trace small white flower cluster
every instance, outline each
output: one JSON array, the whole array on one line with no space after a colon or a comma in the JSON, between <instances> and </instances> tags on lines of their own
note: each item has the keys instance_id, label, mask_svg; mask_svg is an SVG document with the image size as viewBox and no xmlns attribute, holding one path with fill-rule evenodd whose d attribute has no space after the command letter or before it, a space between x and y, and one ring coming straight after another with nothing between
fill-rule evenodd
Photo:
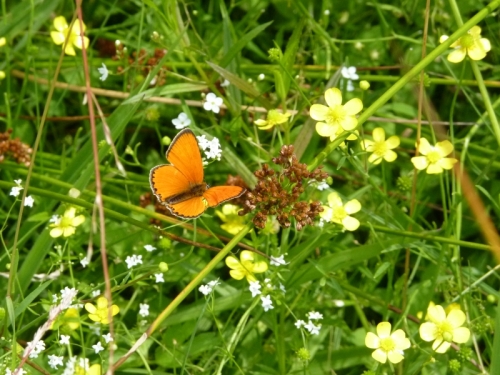
<instances>
[{"instance_id":1,"label":"small white flower cluster","mask_svg":"<svg viewBox=\"0 0 500 375\"><path fill-rule=\"evenodd\" d=\"M61 335L59 341L60 345L69 345L70 343L70 336L68 335Z\"/></svg>"},{"instance_id":2,"label":"small white flower cluster","mask_svg":"<svg viewBox=\"0 0 500 375\"><path fill-rule=\"evenodd\" d=\"M28 342L25 351L30 351L29 354L29 358L37 358L40 353L44 350L45 350L45 343L43 340L40 340L36 341Z\"/></svg>"},{"instance_id":3,"label":"small white flower cluster","mask_svg":"<svg viewBox=\"0 0 500 375\"><path fill-rule=\"evenodd\" d=\"M214 290L217 285L220 285L219 279L215 280L213 280L209 282L209 283L205 285L201 285L199 288L199 290L202 294L206 296L210 294Z\"/></svg>"},{"instance_id":4,"label":"small white flower cluster","mask_svg":"<svg viewBox=\"0 0 500 375\"><path fill-rule=\"evenodd\" d=\"M257 279L256 281L249 281L249 290L254 298L255 297L262 294L262 289L261 291L262 285ZM274 309L271 298L271 294L269 294L260 297L264 311L266 312L271 309ZM271 291L277 289L271 284L271 280L267 277L264 281L265 290L263 291L266 292ZM286 290L283 284L279 283L279 288L282 293L285 294Z\"/></svg>"},{"instance_id":5,"label":"small white flower cluster","mask_svg":"<svg viewBox=\"0 0 500 375\"><path fill-rule=\"evenodd\" d=\"M111 333L106 333L108 334L102 335L102 336L107 344L114 341L111 335Z\"/></svg>"},{"instance_id":6,"label":"small white flower cluster","mask_svg":"<svg viewBox=\"0 0 500 375\"><path fill-rule=\"evenodd\" d=\"M326 182L324 179L323 181L319 182L318 186L317 184L317 189L321 191L328 189L330 187Z\"/></svg>"},{"instance_id":7,"label":"small white flower cluster","mask_svg":"<svg viewBox=\"0 0 500 375\"><path fill-rule=\"evenodd\" d=\"M262 296L260 297L264 311L266 312L271 309L274 309L274 307L272 303L271 296L269 295L265 296Z\"/></svg>"},{"instance_id":8,"label":"small white flower cluster","mask_svg":"<svg viewBox=\"0 0 500 375\"><path fill-rule=\"evenodd\" d=\"M352 66L350 67L344 67L341 69L341 73L343 77L343 78L347 79L347 91L349 91L349 92L354 90L354 84L353 86L352 80L357 80L360 78L359 77L356 73L356 67Z\"/></svg>"},{"instance_id":9,"label":"small white flower cluster","mask_svg":"<svg viewBox=\"0 0 500 375\"><path fill-rule=\"evenodd\" d=\"M21 186L22 180L21 179L15 180L14 181L17 186L11 188L10 195L16 197L18 197L22 189L24 188ZM31 196L27 196L25 199L24 206L27 206L32 208L34 203L34 198Z\"/></svg>"},{"instance_id":10,"label":"small white flower cluster","mask_svg":"<svg viewBox=\"0 0 500 375\"><path fill-rule=\"evenodd\" d=\"M101 343L100 340L97 344L93 345L92 346L92 347L94 350L96 354L97 354L102 351L104 350L104 348Z\"/></svg>"},{"instance_id":11,"label":"small white flower cluster","mask_svg":"<svg viewBox=\"0 0 500 375\"><path fill-rule=\"evenodd\" d=\"M97 68L100 75L101 75L100 78L101 81L105 81L107 78L109 74L109 72L105 64L103 63L102 62L102 66L103 67Z\"/></svg>"},{"instance_id":12,"label":"small white flower cluster","mask_svg":"<svg viewBox=\"0 0 500 375\"><path fill-rule=\"evenodd\" d=\"M319 320L323 319L323 315L318 312L312 311L307 314L308 320L306 324L304 320L297 320L295 324L295 326L299 329L303 326L310 334L314 335L318 335L322 325L320 324L316 325L312 322L315 320Z\"/></svg>"},{"instance_id":13,"label":"small white flower cluster","mask_svg":"<svg viewBox=\"0 0 500 375\"><path fill-rule=\"evenodd\" d=\"M142 260L142 255L135 255L135 254L131 256L127 256L127 259L126 257L125 261L127 264L127 268L130 269L133 267L143 263Z\"/></svg>"},{"instance_id":14,"label":"small white flower cluster","mask_svg":"<svg viewBox=\"0 0 500 375\"><path fill-rule=\"evenodd\" d=\"M77 369L76 370L77 357L73 356L66 362L66 366L62 374L63 375L74 375ZM89 360L86 358L79 358L79 362L78 364L81 369L83 369L84 373L86 374L89 369Z\"/></svg>"},{"instance_id":15,"label":"small white flower cluster","mask_svg":"<svg viewBox=\"0 0 500 375\"><path fill-rule=\"evenodd\" d=\"M220 161L222 153L222 148L221 150L219 139L215 137L211 140L206 139L205 135L201 135L203 136L198 136L196 137L198 141L200 147L205 153L205 157L208 159L216 159Z\"/></svg>"},{"instance_id":16,"label":"small white flower cluster","mask_svg":"<svg viewBox=\"0 0 500 375\"><path fill-rule=\"evenodd\" d=\"M220 107L223 103L223 99L219 97L218 97L213 93L211 92L206 95L204 105L203 103L203 108L207 111L211 111L217 114L220 112Z\"/></svg>"},{"instance_id":17,"label":"small white flower cluster","mask_svg":"<svg viewBox=\"0 0 500 375\"><path fill-rule=\"evenodd\" d=\"M157 249L157 248L152 245L148 244L146 244L145 246L144 244L144 249L149 252L151 252Z\"/></svg>"},{"instance_id":18,"label":"small white flower cluster","mask_svg":"<svg viewBox=\"0 0 500 375\"><path fill-rule=\"evenodd\" d=\"M90 262L88 258L86 256L80 260L80 264L81 264L83 268L86 268L87 264L88 266Z\"/></svg>"},{"instance_id":19,"label":"small white flower cluster","mask_svg":"<svg viewBox=\"0 0 500 375\"><path fill-rule=\"evenodd\" d=\"M73 300L76 296L78 292L78 289L66 287L60 291L60 295L59 297L56 293L52 295L52 302L55 304L60 303L60 307L63 311L64 310L70 307Z\"/></svg>"},{"instance_id":20,"label":"small white flower cluster","mask_svg":"<svg viewBox=\"0 0 500 375\"><path fill-rule=\"evenodd\" d=\"M270 265L275 266L287 265L288 263L285 261L284 256L285 255L282 255L278 257L271 256L270 259Z\"/></svg>"},{"instance_id":21,"label":"small white flower cluster","mask_svg":"<svg viewBox=\"0 0 500 375\"><path fill-rule=\"evenodd\" d=\"M143 317L149 316L149 305L145 303L140 303L140 307L139 314L140 315Z\"/></svg>"},{"instance_id":22,"label":"small white flower cluster","mask_svg":"<svg viewBox=\"0 0 500 375\"><path fill-rule=\"evenodd\" d=\"M14 375L12 374L21 375L25 375L27 374L26 370L22 369L22 368L17 371L17 373L13 373L8 367L5 372L5 375Z\"/></svg>"},{"instance_id":23,"label":"small white flower cluster","mask_svg":"<svg viewBox=\"0 0 500 375\"><path fill-rule=\"evenodd\" d=\"M154 276L155 278L155 282L158 283L163 283L165 282L163 273L155 273Z\"/></svg>"},{"instance_id":24,"label":"small white flower cluster","mask_svg":"<svg viewBox=\"0 0 500 375\"><path fill-rule=\"evenodd\" d=\"M48 355L48 364L51 368L56 369L59 367L57 366L63 366L63 361L64 357L62 356L52 355Z\"/></svg>"},{"instance_id":25,"label":"small white flower cluster","mask_svg":"<svg viewBox=\"0 0 500 375\"><path fill-rule=\"evenodd\" d=\"M186 113L182 112L178 115L178 117L172 120L172 124L176 127L175 128L179 130L189 126L191 123L191 121Z\"/></svg>"},{"instance_id":26,"label":"small white flower cluster","mask_svg":"<svg viewBox=\"0 0 500 375\"><path fill-rule=\"evenodd\" d=\"M224 81L219 85L222 87L226 87L230 86L230 82L226 79L224 79Z\"/></svg>"}]
</instances>

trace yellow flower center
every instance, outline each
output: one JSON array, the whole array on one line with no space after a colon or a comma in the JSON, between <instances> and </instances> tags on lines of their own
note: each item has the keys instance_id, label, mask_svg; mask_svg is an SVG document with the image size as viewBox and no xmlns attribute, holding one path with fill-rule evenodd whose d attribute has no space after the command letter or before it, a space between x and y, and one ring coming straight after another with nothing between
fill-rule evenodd
<instances>
[{"instance_id":1,"label":"yellow flower center","mask_svg":"<svg viewBox=\"0 0 500 375\"><path fill-rule=\"evenodd\" d=\"M434 151L430 151L426 156L430 163L433 164L437 162L441 159L441 157L438 151L432 150Z\"/></svg>"},{"instance_id":2,"label":"yellow flower center","mask_svg":"<svg viewBox=\"0 0 500 375\"><path fill-rule=\"evenodd\" d=\"M444 320L437 325L437 337L441 337L442 336L444 340L448 342L452 342L453 336L453 326L446 320Z\"/></svg>"},{"instance_id":3,"label":"yellow flower center","mask_svg":"<svg viewBox=\"0 0 500 375\"><path fill-rule=\"evenodd\" d=\"M63 216L61 219L59 226L62 229L64 229L68 228L73 227L73 218Z\"/></svg>"},{"instance_id":4,"label":"yellow flower center","mask_svg":"<svg viewBox=\"0 0 500 375\"><path fill-rule=\"evenodd\" d=\"M330 125L334 125L342 123L345 119L347 114L342 105L337 105L333 107L330 107L325 118L325 122Z\"/></svg>"},{"instance_id":5,"label":"yellow flower center","mask_svg":"<svg viewBox=\"0 0 500 375\"><path fill-rule=\"evenodd\" d=\"M388 149L387 146L385 142L375 142L373 145L374 153L379 156L384 156L386 153Z\"/></svg>"},{"instance_id":6,"label":"yellow flower center","mask_svg":"<svg viewBox=\"0 0 500 375\"><path fill-rule=\"evenodd\" d=\"M332 209L332 218L335 220L341 221L346 217L348 216L343 206L339 206L341 207L336 207Z\"/></svg>"},{"instance_id":7,"label":"yellow flower center","mask_svg":"<svg viewBox=\"0 0 500 375\"><path fill-rule=\"evenodd\" d=\"M387 337L380 340L380 347L383 351L388 352L395 350L396 346L394 341L391 337Z\"/></svg>"},{"instance_id":8,"label":"yellow flower center","mask_svg":"<svg viewBox=\"0 0 500 375\"><path fill-rule=\"evenodd\" d=\"M464 35L460 40L460 45L464 48L468 49L472 47L474 44L474 37L471 35Z\"/></svg>"}]
</instances>

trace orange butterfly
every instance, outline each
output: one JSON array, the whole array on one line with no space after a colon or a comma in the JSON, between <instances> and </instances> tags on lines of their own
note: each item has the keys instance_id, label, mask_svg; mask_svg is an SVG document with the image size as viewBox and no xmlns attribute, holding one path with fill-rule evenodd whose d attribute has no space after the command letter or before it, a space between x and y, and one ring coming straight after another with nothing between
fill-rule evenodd
<instances>
[{"instance_id":1,"label":"orange butterfly","mask_svg":"<svg viewBox=\"0 0 500 375\"><path fill-rule=\"evenodd\" d=\"M209 187L204 181L204 176L202 160L197 140L193 132L188 129L184 129L174 138L166 153L166 159L172 164L156 166L150 170L150 184L153 192L158 199L162 203L176 216L187 219L199 217L209 207L214 207L223 202L239 197L245 192L244 188L237 186L223 186Z\"/></svg>"}]
</instances>

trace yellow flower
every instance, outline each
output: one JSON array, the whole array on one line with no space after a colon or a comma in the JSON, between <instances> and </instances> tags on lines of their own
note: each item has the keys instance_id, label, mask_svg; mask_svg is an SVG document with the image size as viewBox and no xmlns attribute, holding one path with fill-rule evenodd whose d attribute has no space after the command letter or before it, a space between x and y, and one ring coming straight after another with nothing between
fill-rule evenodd
<instances>
[{"instance_id":1,"label":"yellow flower","mask_svg":"<svg viewBox=\"0 0 500 375\"><path fill-rule=\"evenodd\" d=\"M316 124L316 130L320 136L329 137L335 139L337 135L343 131L350 131L356 128L358 121L355 115L359 113L363 107L362 100L355 98L342 105L342 95L340 90L336 88L330 88L325 93L325 100L328 106L317 104L312 105L310 109L310 115L314 120L321 121Z\"/></svg>"},{"instance_id":2,"label":"yellow flower","mask_svg":"<svg viewBox=\"0 0 500 375\"><path fill-rule=\"evenodd\" d=\"M52 325L50 329L56 329L60 328L64 331L66 327L71 331L78 329L80 326L80 318L78 310L75 308L68 308L62 316L57 319Z\"/></svg>"},{"instance_id":3,"label":"yellow flower","mask_svg":"<svg viewBox=\"0 0 500 375\"><path fill-rule=\"evenodd\" d=\"M383 159L389 162L393 162L397 157L397 153L391 150L398 147L400 143L399 137L395 136L391 136L386 141L385 136L385 132L383 128L378 127L374 129L372 134L373 138L373 141L369 140L364 140L362 143L362 147L368 152L373 153L369 156L368 161L376 165L380 163Z\"/></svg>"},{"instance_id":4,"label":"yellow flower","mask_svg":"<svg viewBox=\"0 0 500 375\"><path fill-rule=\"evenodd\" d=\"M253 123L259 127L259 129L265 130L270 129L276 125L279 125L284 123L288 121L288 119L291 115L290 113L286 112L287 113L282 113L277 110L273 109L268 112L267 116L267 120L263 120L261 119L254 121L255 122Z\"/></svg>"},{"instance_id":5,"label":"yellow flower","mask_svg":"<svg viewBox=\"0 0 500 375\"><path fill-rule=\"evenodd\" d=\"M398 363L404 359L403 351L411 346L409 339L405 337L405 333L403 330L399 329L395 331L391 334L391 324L388 322L382 322L377 325L377 335L371 332L366 333L365 344L368 348L377 349L372 353L372 357L380 363L386 363L387 359L393 363Z\"/></svg>"},{"instance_id":6,"label":"yellow flower","mask_svg":"<svg viewBox=\"0 0 500 375\"><path fill-rule=\"evenodd\" d=\"M1 80L5 79L6 75L4 71L0 71L0 80Z\"/></svg>"},{"instance_id":7,"label":"yellow flower","mask_svg":"<svg viewBox=\"0 0 500 375\"><path fill-rule=\"evenodd\" d=\"M6 42L6 38L5 37L1 37L0 40L0 47L1 47L5 46Z\"/></svg>"},{"instance_id":8,"label":"yellow flower","mask_svg":"<svg viewBox=\"0 0 500 375\"><path fill-rule=\"evenodd\" d=\"M358 229L360 223L357 219L350 216L348 216L357 212L361 210L361 205L359 201L355 199L349 201L344 205L340 197L337 192L333 192L328 195L328 206L322 206L324 210L320 213L320 217L325 221L332 222L343 225L344 229L351 231Z\"/></svg>"},{"instance_id":9,"label":"yellow flower","mask_svg":"<svg viewBox=\"0 0 500 375\"><path fill-rule=\"evenodd\" d=\"M63 16L59 16L54 19L53 24L56 31L51 31L50 35L53 41L57 45L62 45L67 40L66 46L64 52L68 55L76 56L75 47L82 49L82 40L81 36L85 31L86 27L83 23L83 30L80 29L80 24L79 20L75 20L71 29L71 31L69 27L66 20ZM84 37L85 48L88 48L89 43L89 39L86 37Z\"/></svg>"},{"instance_id":10,"label":"yellow flower","mask_svg":"<svg viewBox=\"0 0 500 375\"><path fill-rule=\"evenodd\" d=\"M102 374L101 365L97 364L95 364L91 366L86 370L82 367L80 365L76 365L74 375L100 375Z\"/></svg>"},{"instance_id":11,"label":"yellow flower","mask_svg":"<svg viewBox=\"0 0 500 375\"><path fill-rule=\"evenodd\" d=\"M431 146L426 138L421 138L418 150L424 156L419 156L410 158L416 169L421 170L426 169L427 174L435 174L442 173L443 169L450 170L457 161L455 158L444 158L453 152L454 146L447 140L436 143L436 146Z\"/></svg>"},{"instance_id":12,"label":"yellow flower","mask_svg":"<svg viewBox=\"0 0 500 375\"><path fill-rule=\"evenodd\" d=\"M450 45L450 48L456 49L447 56L448 61L455 63L461 62L467 54L472 60L480 60L484 58L487 52L491 50L491 45L488 39L484 38L481 38L481 28L478 26L473 26L466 34ZM449 38L444 34L440 39L440 43L442 43Z\"/></svg>"},{"instance_id":13,"label":"yellow flower","mask_svg":"<svg viewBox=\"0 0 500 375\"><path fill-rule=\"evenodd\" d=\"M244 217L238 215L239 207L235 205L230 204L226 204L222 206L222 211L216 210L215 212L220 219L225 223L221 225L222 229L229 233L234 235L238 233L245 225L245 221L246 221Z\"/></svg>"},{"instance_id":14,"label":"yellow flower","mask_svg":"<svg viewBox=\"0 0 500 375\"><path fill-rule=\"evenodd\" d=\"M54 238L60 237L61 235L64 237L69 237L75 233L75 228L80 225L85 221L85 217L83 215L75 216L76 212L76 208L70 206L64 213L62 217L57 218L55 222L49 226L53 228L50 232L50 236Z\"/></svg>"},{"instance_id":15,"label":"yellow flower","mask_svg":"<svg viewBox=\"0 0 500 375\"><path fill-rule=\"evenodd\" d=\"M468 341L470 336L470 330L465 327L460 327L464 324L466 317L462 310L454 308L450 310L448 314L445 311L443 307L439 305L429 306L427 312L427 319L431 322L426 322L421 325L419 329L420 337L425 341L434 341L431 348L438 353L443 353L447 351L451 345L451 342L464 343Z\"/></svg>"},{"instance_id":16,"label":"yellow flower","mask_svg":"<svg viewBox=\"0 0 500 375\"><path fill-rule=\"evenodd\" d=\"M227 266L231 269L230 272L231 277L237 280L242 280L245 276L248 282L253 281L257 281L253 273L261 273L267 271L269 265L264 261L255 261L256 254L250 251L243 250L240 255L240 261L235 257L231 255L226 257L225 261Z\"/></svg>"},{"instance_id":17,"label":"yellow flower","mask_svg":"<svg viewBox=\"0 0 500 375\"><path fill-rule=\"evenodd\" d=\"M85 308L89 313L89 317L92 321L101 323L102 324L109 324L108 299L104 297L99 297L97 300L96 306L90 303L85 303ZM118 314L120 310L117 305L112 305L109 309L111 311L111 315L114 316Z\"/></svg>"}]
</instances>

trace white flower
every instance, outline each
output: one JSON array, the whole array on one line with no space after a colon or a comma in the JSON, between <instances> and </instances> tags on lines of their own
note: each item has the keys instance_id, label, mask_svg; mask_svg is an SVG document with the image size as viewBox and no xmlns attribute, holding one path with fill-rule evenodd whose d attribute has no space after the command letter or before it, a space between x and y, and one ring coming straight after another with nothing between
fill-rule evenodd
<instances>
[{"instance_id":1,"label":"white flower","mask_svg":"<svg viewBox=\"0 0 500 375\"><path fill-rule=\"evenodd\" d=\"M273 266L277 266L289 264L284 261L284 255L279 256L281 257L275 257L271 256L270 259L270 264Z\"/></svg>"},{"instance_id":2,"label":"white flower","mask_svg":"<svg viewBox=\"0 0 500 375\"><path fill-rule=\"evenodd\" d=\"M324 12L325 17L326 16L330 15L330 10L326 9Z\"/></svg>"},{"instance_id":3,"label":"white flower","mask_svg":"<svg viewBox=\"0 0 500 375\"><path fill-rule=\"evenodd\" d=\"M157 249L156 248L156 247L153 246L149 244L145 245L144 244L144 249L149 252L151 252Z\"/></svg>"},{"instance_id":4,"label":"white flower","mask_svg":"<svg viewBox=\"0 0 500 375\"><path fill-rule=\"evenodd\" d=\"M52 301L54 304L58 303L59 299L59 296L57 294L53 294L52 297Z\"/></svg>"},{"instance_id":5,"label":"white flower","mask_svg":"<svg viewBox=\"0 0 500 375\"><path fill-rule=\"evenodd\" d=\"M308 321L308 322L304 327L308 330L310 334L314 335L318 335L319 333L320 327L321 329L321 324L317 326L312 323L312 321Z\"/></svg>"},{"instance_id":6,"label":"white flower","mask_svg":"<svg viewBox=\"0 0 500 375\"><path fill-rule=\"evenodd\" d=\"M208 285L201 285L198 290L204 295L209 295L212 291L213 289Z\"/></svg>"},{"instance_id":7,"label":"white flower","mask_svg":"<svg viewBox=\"0 0 500 375\"><path fill-rule=\"evenodd\" d=\"M149 305L147 304L142 304L141 302L140 307L139 315L145 317L149 315Z\"/></svg>"},{"instance_id":8,"label":"white flower","mask_svg":"<svg viewBox=\"0 0 500 375\"><path fill-rule=\"evenodd\" d=\"M92 347L97 355L99 352L104 350L104 348L101 343L100 340L97 344L93 345L92 346Z\"/></svg>"},{"instance_id":9,"label":"white flower","mask_svg":"<svg viewBox=\"0 0 500 375\"><path fill-rule=\"evenodd\" d=\"M345 302L342 300L333 300L334 305L337 307L343 307L345 306Z\"/></svg>"},{"instance_id":10,"label":"white flower","mask_svg":"<svg viewBox=\"0 0 500 375\"><path fill-rule=\"evenodd\" d=\"M261 290L260 292L261 287L260 283L257 279L256 281L250 281L249 284L250 284L249 289L252 294L252 297L254 297L261 294Z\"/></svg>"},{"instance_id":11,"label":"white flower","mask_svg":"<svg viewBox=\"0 0 500 375\"><path fill-rule=\"evenodd\" d=\"M101 73L100 79L101 81L105 81L107 78L109 74L109 72L105 64L103 63L102 62L102 67L97 69L100 75Z\"/></svg>"},{"instance_id":12,"label":"white flower","mask_svg":"<svg viewBox=\"0 0 500 375\"><path fill-rule=\"evenodd\" d=\"M125 261L127 264L127 268L129 269L139 264L142 264L142 255L135 255L135 254L131 256L127 256L127 259L126 257Z\"/></svg>"},{"instance_id":13,"label":"white flower","mask_svg":"<svg viewBox=\"0 0 500 375\"><path fill-rule=\"evenodd\" d=\"M211 111L217 114L220 110L220 107L223 103L223 99L219 97L218 97L213 93L211 92L206 95L205 101L206 100L203 105L203 108L207 111Z\"/></svg>"},{"instance_id":14,"label":"white flower","mask_svg":"<svg viewBox=\"0 0 500 375\"><path fill-rule=\"evenodd\" d=\"M202 136L196 136L199 146L202 150L204 150L209 147L210 143L211 142L207 139L205 135L200 135Z\"/></svg>"},{"instance_id":15,"label":"white flower","mask_svg":"<svg viewBox=\"0 0 500 375\"><path fill-rule=\"evenodd\" d=\"M266 278L264 281L264 285L265 284L267 288L274 290L276 288L271 284L271 280L270 278Z\"/></svg>"},{"instance_id":16,"label":"white flower","mask_svg":"<svg viewBox=\"0 0 500 375\"><path fill-rule=\"evenodd\" d=\"M285 287L281 282L280 284L280 289L285 295L286 291Z\"/></svg>"},{"instance_id":17,"label":"white flower","mask_svg":"<svg viewBox=\"0 0 500 375\"><path fill-rule=\"evenodd\" d=\"M230 83L227 79L223 79L225 80L219 85L222 87L227 87L231 84Z\"/></svg>"},{"instance_id":18,"label":"white flower","mask_svg":"<svg viewBox=\"0 0 500 375\"><path fill-rule=\"evenodd\" d=\"M220 285L219 279L215 279L217 280L213 280L207 283L209 284L206 284L212 288L214 288L218 285Z\"/></svg>"},{"instance_id":19,"label":"white flower","mask_svg":"<svg viewBox=\"0 0 500 375\"><path fill-rule=\"evenodd\" d=\"M262 306L265 312L266 312L271 309L274 309L274 307L272 304L271 296L269 295L265 296L261 296L261 298Z\"/></svg>"},{"instance_id":20,"label":"white flower","mask_svg":"<svg viewBox=\"0 0 500 375\"><path fill-rule=\"evenodd\" d=\"M197 139L200 147L205 153L205 157L208 159L215 159L219 160L221 159L222 151L220 147L220 143L219 139L215 137L211 140L210 141L206 139L205 135L201 135L203 136L197 136Z\"/></svg>"},{"instance_id":21,"label":"white flower","mask_svg":"<svg viewBox=\"0 0 500 375\"><path fill-rule=\"evenodd\" d=\"M64 375L72 375L75 373L76 357L70 357L68 361L66 362L66 366L64 372L61 374Z\"/></svg>"},{"instance_id":22,"label":"white flower","mask_svg":"<svg viewBox=\"0 0 500 375\"><path fill-rule=\"evenodd\" d=\"M50 218L49 223L52 223L57 225L57 223L58 225L61 219L59 215L52 215L51 220Z\"/></svg>"},{"instance_id":23,"label":"white flower","mask_svg":"<svg viewBox=\"0 0 500 375\"><path fill-rule=\"evenodd\" d=\"M25 199L24 206L27 206L32 208L34 203L34 198L31 196L27 196Z\"/></svg>"},{"instance_id":24,"label":"white flower","mask_svg":"<svg viewBox=\"0 0 500 375\"><path fill-rule=\"evenodd\" d=\"M63 345L69 345L70 343L70 336L68 335L61 335L59 341L60 344Z\"/></svg>"},{"instance_id":25,"label":"white flower","mask_svg":"<svg viewBox=\"0 0 500 375\"><path fill-rule=\"evenodd\" d=\"M308 316L309 320L316 320L323 319L323 315L321 313L313 311L312 311L308 313Z\"/></svg>"},{"instance_id":26,"label":"white flower","mask_svg":"<svg viewBox=\"0 0 500 375\"><path fill-rule=\"evenodd\" d=\"M16 185L21 186L22 180L23 179L21 179L14 180L14 183L16 183Z\"/></svg>"},{"instance_id":27,"label":"white flower","mask_svg":"<svg viewBox=\"0 0 500 375\"><path fill-rule=\"evenodd\" d=\"M87 257L84 257L80 262L83 268L85 268L89 263L89 261Z\"/></svg>"},{"instance_id":28,"label":"white flower","mask_svg":"<svg viewBox=\"0 0 500 375\"><path fill-rule=\"evenodd\" d=\"M305 326L305 322L302 320L298 320L293 324L295 325L297 329L299 329L303 326Z\"/></svg>"},{"instance_id":29,"label":"white flower","mask_svg":"<svg viewBox=\"0 0 500 375\"><path fill-rule=\"evenodd\" d=\"M111 333L106 333L108 334L102 335L102 336L106 342L107 343L113 342L114 341L111 335Z\"/></svg>"},{"instance_id":30,"label":"white flower","mask_svg":"<svg viewBox=\"0 0 500 375\"><path fill-rule=\"evenodd\" d=\"M49 359L48 363L51 368L57 369L57 366L63 366L63 361L64 357L63 356L49 355L48 354L48 359Z\"/></svg>"},{"instance_id":31,"label":"white flower","mask_svg":"<svg viewBox=\"0 0 500 375\"><path fill-rule=\"evenodd\" d=\"M101 293L100 290L95 290L91 292L92 297L96 297L100 296Z\"/></svg>"},{"instance_id":32,"label":"white flower","mask_svg":"<svg viewBox=\"0 0 500 375\"><path fill-rule=\"evenodd\" d=\"M322 181L318 184L317 189L321 191L328 189L330 186L325 182L327 181Z\"/></svg>"},{"instance_id":33,"label":"white flower","mask_svg":"<svg viewBox=\"0 0 500 375\"><path fill-rule=\"evenodd\" d=\"M190 125L191 124L191 120L189 118L186 113L182 112L178 115L178 117L172 120L172 124L174 125L176 129L182 129Z\"/></svg>"},{"instance_id":34,"label":"white flower","mask_svg":"<svg viewBox=\"0 0 500 375\"><path fill-rule=\"evenodd\" d=\"M154 274L155 278L155 282L158 283L164 283L164 278L163 273L158 273Z\"/></svg>"},{"instance_id":35,"label":"white flower","mask_svg":"<svg viewBox=\"0 0 500 375\"><path fill-rule=\"evenodd\" d=\"M352 66L350 67L342 67L341 72L342 76L347 79L352 80L358 80L359 78L359 77L356 73L356 67Z\"/></svg>"},{"instance_id":36,"label":"white flower","mask_svg":"<svg viewBox=\"0 0 500 375\"><path fill-rule=\"evenodd\" d=\"M45 350L45 344L43 340L39 340L35 342L28 342L25 351L31 350L29 356L29 358L37 358L40 353L44 350Z\"/></svg>"},{"instance_id":37,"label":"white flower","mask_svg":"<svg viewBox=\"0 0 500 375\"><path fill-rule=\"evenodd\" d=\"M261 81L265 79L265 74L262 73L258 75L258 80Z\"/></svg>"},{"instance_id":38,"label":"white flower","mask_svg":"<svg viewBox=\"0 0 500 375\"><path fill-rule=\"evenodd\" d=\"M69 196L76 199L77 198L80 196L81 192L81 191L75 188L71 188L68 193Z\"/></svg>"},{"instance_id":39,"label":"white flower","mask_svg":"<svg viewBox=\"0 0 500 375\"><path fill-rule=\"evenodd\" d=\"M12 187L11 192L10 190L10 195L15 197L19 196L20 192L23 188L19 186L15 187Z\"/></svg>"},{"instance_id":40,"label":"white flower","mask_svg":"<svg viewBox=\"0 0 500 375\"><path fill-rule=\"evenodd\" d=\"M79 291L74 288L70 288L66 287L60 291L62 300L64 300L60 303L65 305L61 309L65 309L70 306L72 301L76 296L78 292Z\"/></svg>"}]
</instances>

